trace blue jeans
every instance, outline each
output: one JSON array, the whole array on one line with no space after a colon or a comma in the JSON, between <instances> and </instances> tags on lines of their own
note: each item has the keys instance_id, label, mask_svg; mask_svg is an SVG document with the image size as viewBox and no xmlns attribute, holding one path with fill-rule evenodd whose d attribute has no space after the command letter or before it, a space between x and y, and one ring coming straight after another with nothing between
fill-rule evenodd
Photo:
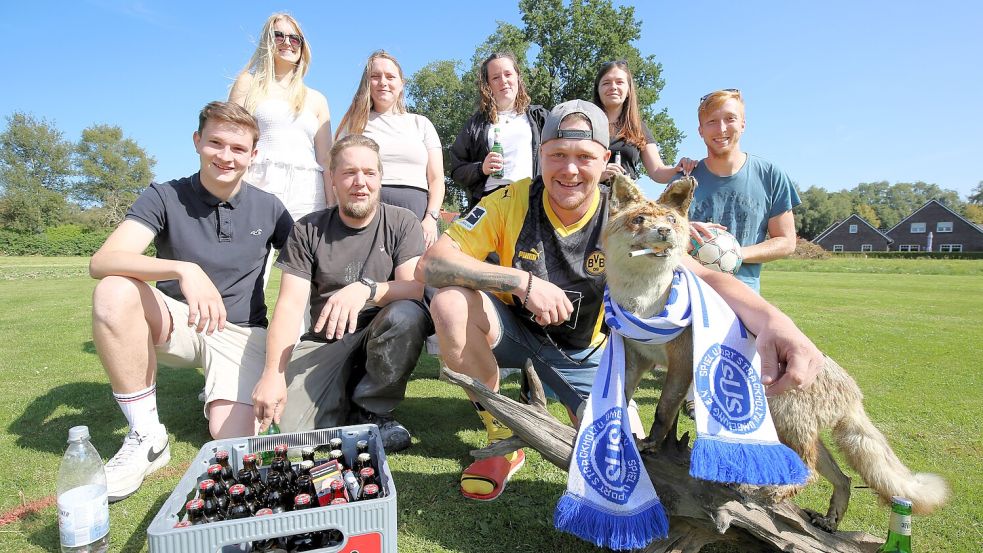
<instances>
[{"instance_id":1,"label":"blue jeans","mask_svg":"<svg viewBox=\"0 0 983 553\"><path fill-rule=\"evenodd\" d=\"M492 351L500 367L524 367L526 360L531 360L542 383L547 396L561 402L575 413L589 395L604 348L566 349L562 352L540 333L530 329L537 324L533 321L523 321L511 309L495 296L489 295L497 313L501 329L501 337L493 346Z\"/></svg>"}]
</instances>

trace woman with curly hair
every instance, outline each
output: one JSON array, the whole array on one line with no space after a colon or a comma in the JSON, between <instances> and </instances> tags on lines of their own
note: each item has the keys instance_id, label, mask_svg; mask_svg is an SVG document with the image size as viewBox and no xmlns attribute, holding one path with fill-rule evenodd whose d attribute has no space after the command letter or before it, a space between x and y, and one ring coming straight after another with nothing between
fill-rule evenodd
<instances>
[{"instance_id":1,"label":"woman with curly hair","mask_svg":"<svg viewBox=\"0 0 983 553\"><path fill-rule=\"evenodd\" d=\"M514 56L508 53L492 53L481 65L477 81L479 96L478 109L465 124L451 148L451 176L469 195L469 201L471 208L483 197L502 187L523 178L531 178L539 174L539 151L540 133L548 112L543 106L532 105ZM500 154L491 151L497 137L504 151Z\"/></svg>"}]
</instances>

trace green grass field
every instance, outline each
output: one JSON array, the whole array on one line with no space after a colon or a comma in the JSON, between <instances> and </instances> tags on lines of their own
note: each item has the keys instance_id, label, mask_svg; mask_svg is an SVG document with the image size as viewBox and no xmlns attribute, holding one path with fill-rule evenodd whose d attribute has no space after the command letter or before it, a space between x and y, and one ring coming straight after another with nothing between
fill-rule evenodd
<instances>
[{"instance_id":1,"label":"green grass field","mask_svg":"<svg viewBox=\"0 0 983 553\"><path fill-rule=\"evenodd\" d=\"M983 330L983 261L833 259L774 262L764 273L765 296L788 313L818 345L850 371L864 391L867 412L911 469L940 473L954 490L950 504L933 516L914 518L914 540L917 551L980 551L983 547L983 440L978 417L983 416L983 389L979 366ZM0 258L0 294L5 308L0 313L0 458L0 551L50 551L58 549L57 515L50 502L69 427L82 423L90 426L93 443L105 458L118 448L126 429L92 345L90 329L90 296L95 282L87 277L84 258ZM598 551L593 547L552 528L553 506L564 489L565 474L529 451L527 463L500 499L486 504L464 500L458 492L459 471L471 461L467 451L483 445L478 420L461 390L437 379L437 361L423 355L397 417L414 433L414 447L389 457L399 495L399 551L410 552ZM159 376L158 400L161 416L172 436L172 461L167 468L151 476L136 495L111 506L112 551L146 551L145 529L202 444L210 439L196 396L204 381L199 370L163 370ZM841 528L886 535L888 513L866 489L857 488ZM831 488L822 481L796 499L802 505L824 511ZM644 418L650 419L659 395L650 376L638 397ZM502 390L517 396L517 384L508 380ZM844 465L857 487L864 484ZM553 414L566 419L555 404Z\"/></svg>"}]
</instances>

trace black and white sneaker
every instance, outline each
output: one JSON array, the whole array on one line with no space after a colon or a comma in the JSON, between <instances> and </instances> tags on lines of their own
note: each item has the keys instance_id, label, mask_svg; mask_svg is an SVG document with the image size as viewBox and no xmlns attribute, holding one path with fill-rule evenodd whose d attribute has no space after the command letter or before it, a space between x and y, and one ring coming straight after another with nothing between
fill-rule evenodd
<instances>
[{"instance_id":1,"label":"black and white sneaker","mask_svg":"<svg viewBox=\"0 0 983 553\"><path fill-rule=\"evenodd\" d=\"M108 498L110 502L118 501L132 495L140 486L147 475L167 465L170 459L168 435L164 426L160 425L156 430L140 432L132 429L124 439L122 447L105 465Z\"/></svg>"}]
</instances>

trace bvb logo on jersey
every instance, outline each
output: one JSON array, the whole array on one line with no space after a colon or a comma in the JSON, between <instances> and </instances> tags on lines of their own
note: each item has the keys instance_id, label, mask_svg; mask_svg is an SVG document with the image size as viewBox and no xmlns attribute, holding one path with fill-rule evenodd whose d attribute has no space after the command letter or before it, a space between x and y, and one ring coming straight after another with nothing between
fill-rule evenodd
<instances>
[{"instance_id":1,"label":"bvb logo on jersey","mask_svg":"<svg viewBox=\"0 0 983 553\"><path fill-rule=\"evenodd\" d=\"M605 257L602 251L596 250L587 257L585 264L585 271L592 276L598 276L604 274L605 270Z\"/></svg>"}]
</instances>

